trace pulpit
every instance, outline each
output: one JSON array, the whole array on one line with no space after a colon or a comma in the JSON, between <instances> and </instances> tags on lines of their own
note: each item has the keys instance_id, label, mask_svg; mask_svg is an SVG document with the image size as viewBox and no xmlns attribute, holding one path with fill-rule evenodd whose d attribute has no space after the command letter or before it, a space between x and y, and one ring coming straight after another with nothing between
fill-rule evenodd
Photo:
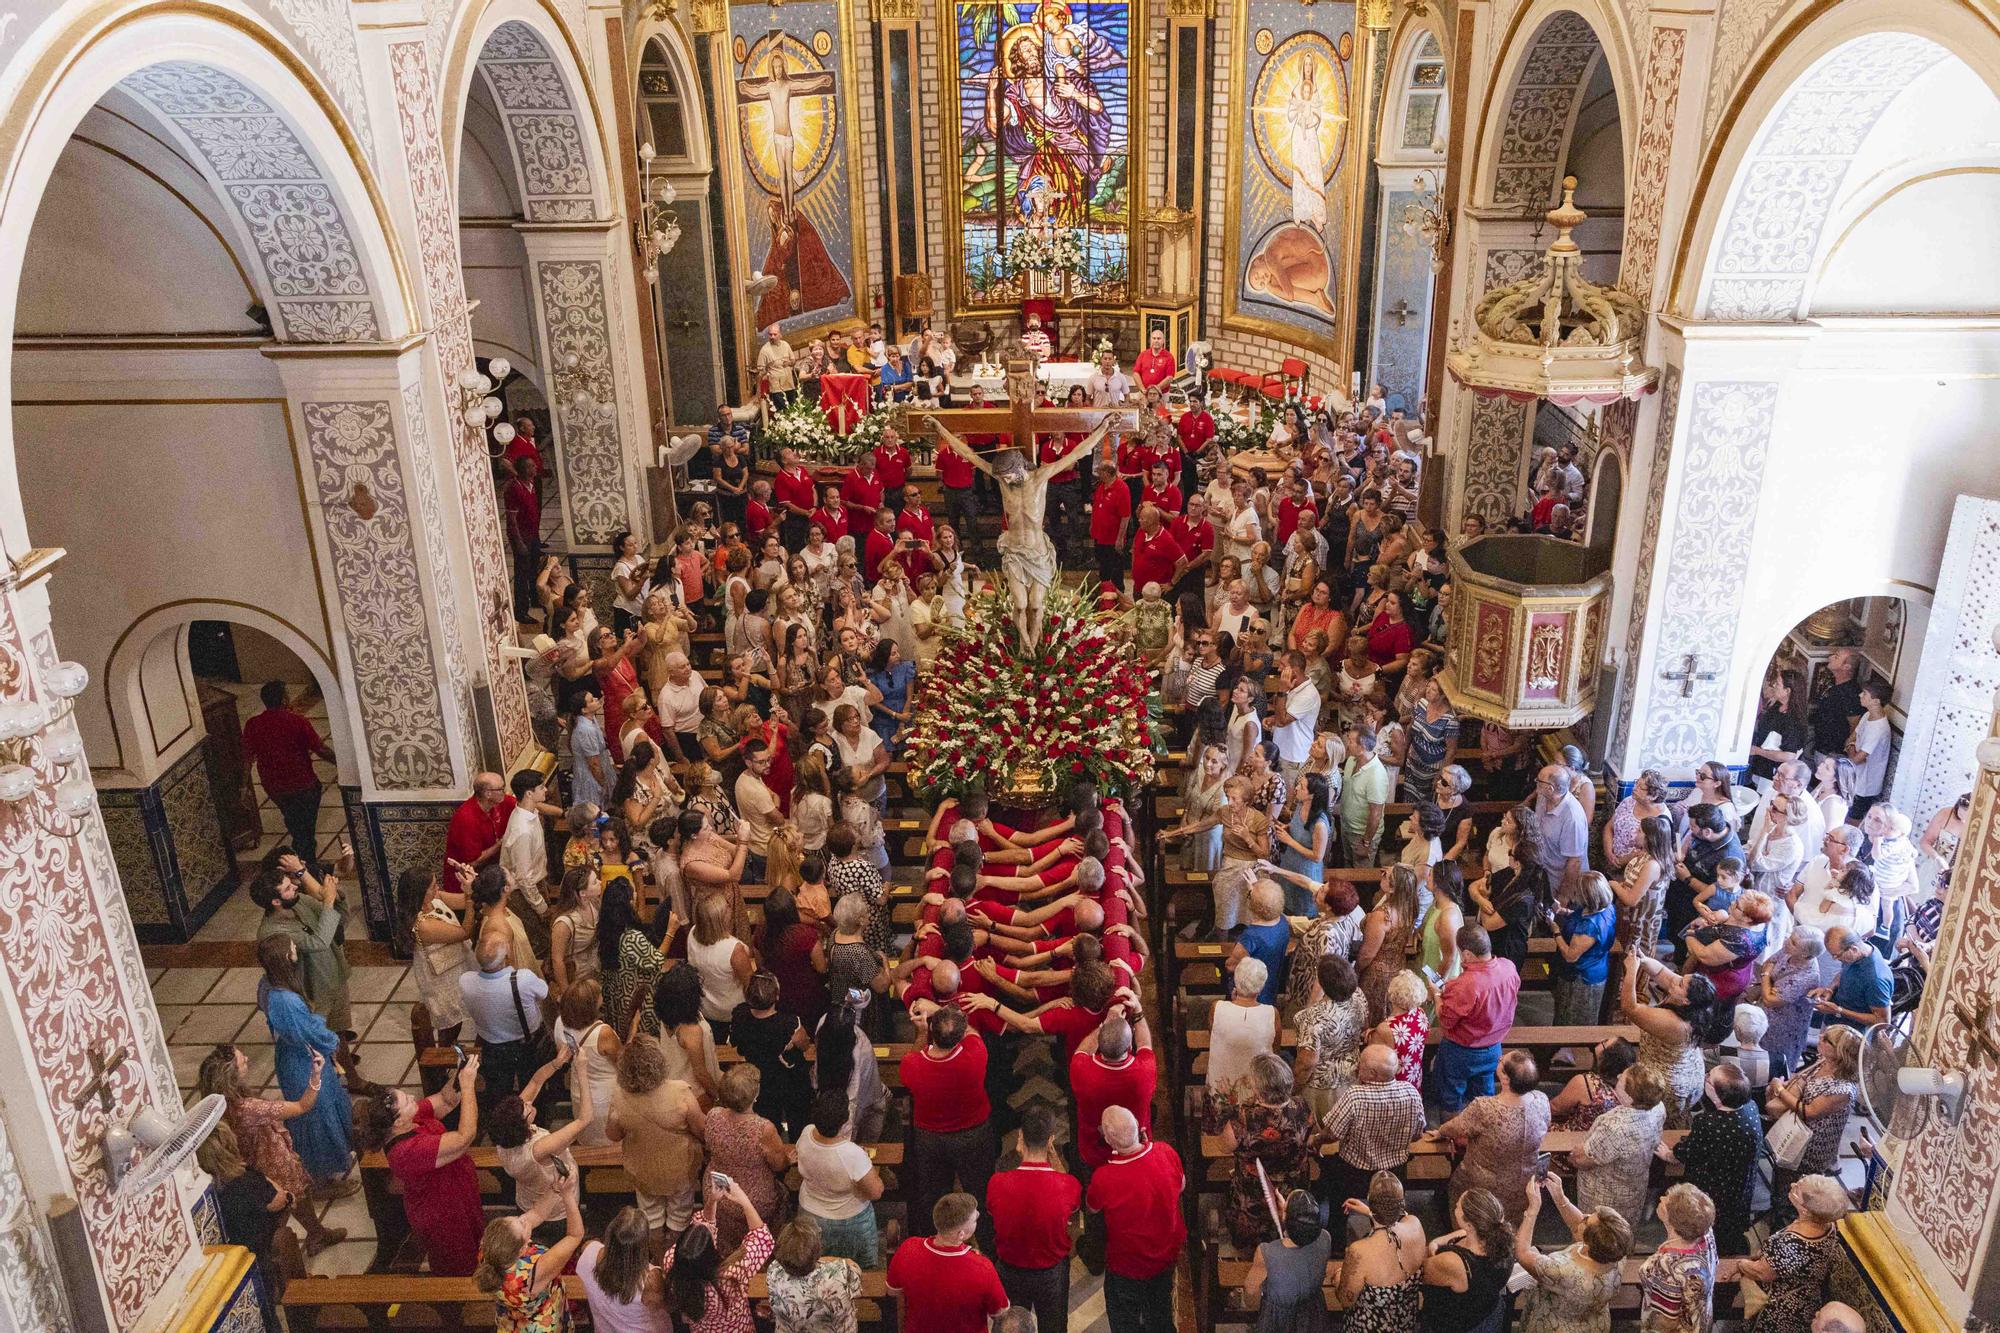
<instances>
[{"instance_id":1,"label":"pulpit","mask_svg":"<svg viewBox=\"0 0 2000 1333\"><path fill-rule=\"evenodd\" d=\"M1561 728L1583 720L1593 707L1611 590L1609 554L1549 536L1510 534L1481 537L1450 553L1452 597L1443 687L1458 712L1517 730Z\"/></svg>"}]
</instances>

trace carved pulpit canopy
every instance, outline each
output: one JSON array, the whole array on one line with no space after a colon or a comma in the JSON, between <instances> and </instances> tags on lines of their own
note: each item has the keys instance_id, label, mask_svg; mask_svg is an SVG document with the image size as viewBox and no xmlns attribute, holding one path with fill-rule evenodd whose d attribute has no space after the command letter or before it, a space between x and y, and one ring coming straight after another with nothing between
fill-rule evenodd
<instances>
[{"instance_id":1,"label":"carved pulpit canopy","mask_svg":"<svg viewBox=\"0 0 2000 1333\"><path fill-rule=\"evenodd\" d=\"M1542 398L1565 405L1580 402L1599 404L1637 397L1656 388L1659 372L1640 361L1646 310L1636 299L1618 289L1589 282L1581 273L1582 252L1570 233L1588 217L1574 204L1576 177L1565 177L1563 203L1545 216L1558 231L1536 275L1489 290L1474 306L1472 334L1446 358L1452 375L1475 392L1523 399Z\"/></svg>"}]
</instances>

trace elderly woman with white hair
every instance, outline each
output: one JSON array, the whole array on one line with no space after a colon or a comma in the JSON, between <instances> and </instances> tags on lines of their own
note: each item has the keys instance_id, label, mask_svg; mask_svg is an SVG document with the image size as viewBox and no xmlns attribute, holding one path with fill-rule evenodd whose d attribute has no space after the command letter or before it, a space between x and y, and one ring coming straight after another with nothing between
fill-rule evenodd
<instances>
[{"instance_id":1,"label":"elderly woman with white hair","mask_svg":"<svg viewBox=\"0 0 2000 1333\"><path fill-rule=\"evenodd\" d=\"M1784 1073L1795 1067L1802 1056L1813 1012L1810 991L1820 985L1820 961L1825 952L1825 936L1817 927L1798 923L1792 928L1780 953L1763 967L1758 984L1745 994L1760 1004L1770 1020L1763 1044L1774 1072Z\"/></svg>"},{"instance_id":2,"label":"elderly woman with white hair","mask_svg":"<svg viewBox=\"0 0 2000 1333\"><path fill-rule=\"evenodd\" d=\"M1248 1073L1255 1056L1273 1051L1278 1042L1281 1024L1277 1007L1258 998L1271 976L1265 962L1249 956L1237 963L1231 976L1232 995L1214 1002L1210 1022L1210 1041L1206 1086L1212 1095L1228 1091Z\"/></svg>"},{"instance_id":3,"label":"elderly woman with white hair","mask_svg":"<svg viewBox=\"0 0 2000 1333\"><path fill-rule=\"evenodd\" d=\"M1793 1183L1786 1198L1798 1214L1794 1222L1771 1235L1760 1257L1739 1261L1737 1272L1767 1288L1767 1301L1751 1327L1754 1333L1811 1333L1814 1317L1825 1299L1828 1276L1840 1251L1837 1224L1852 1209L1847 1191L1837 1178L1826 1175L1806 1175Z\"/></svg>"}]
</instances>

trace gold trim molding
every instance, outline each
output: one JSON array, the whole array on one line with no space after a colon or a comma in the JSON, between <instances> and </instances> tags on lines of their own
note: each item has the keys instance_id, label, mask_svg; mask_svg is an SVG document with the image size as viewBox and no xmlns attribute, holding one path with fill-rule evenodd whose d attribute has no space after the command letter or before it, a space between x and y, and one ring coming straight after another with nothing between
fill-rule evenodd
<instances>
[{"instance_id":1,"label":"gold trim molding","mask_svg":"<svg viewBox=\"0 0 2000 1333\"><path fill-rule=\"evenodd\" d=\"M1962 1326L1943 1308L1910 1252L1879 1210L1850 1214L1840 1225L1840 1235L1902 1333L1954 1333Z\"/></svg>"},{"instance_id":2,"label":"gold trim molding","mask_svg":"<svg viewBox=\"0 0 2000 1333\"><path fill-rule=\"evenodd\" d=\"M694 32L698 35L726 35L729 30L729 0L690 0L691 18ZM729 109L734 112L733 104Z\"/></svg>"},{"instance_id":3,"label":"gold trim molding","mask_svg":"<svg viewBox=\"0 0 2000 1333\"><path fill-rule=\"evenodd\" d=\"M239 1246L205 1246L203 1263L196 1271L170 1333L205 1333L219 1326L230 1300L251 1268L252 1258L249 1249Z\"/></svg>"},{"instance_id":4,"label":"gold trim molding","mask_svg":"<svg viewBox=\"0 0 2000 1333\"><path fill-rule=\"evenodd\" d=\"M1215 0L1167 0L1166 12L1169 18L1180 19L1186 18L1212 20L1215 16Z\"/></svg>"},{"instance_id":5,"label":"gold trim molding","mask_svg":"<svg viewBox=\"0 0 2000 1333\"><path fill-rule=\"evenodd\" d=\"M893 21L916 21L920 18L921 0L873 0L873 16L876 22Z\"/></svg>"}]
</instances>

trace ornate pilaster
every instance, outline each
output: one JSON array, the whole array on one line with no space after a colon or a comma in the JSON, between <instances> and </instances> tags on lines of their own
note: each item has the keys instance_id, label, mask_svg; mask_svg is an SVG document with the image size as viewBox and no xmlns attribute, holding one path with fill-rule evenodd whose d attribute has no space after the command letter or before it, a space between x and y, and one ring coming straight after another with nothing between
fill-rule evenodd
<instances>
[{"instance_id":1,"label":"ornate pilaster","mask_svg":"<svg viewBox=\"0 0 2000 1333\"><path fill-rule=\"evenodd\" d=\"M464 735L490 735L495 752L480 759L504 768L529 753L533 744L522 673L501 651L514 640L510 574L484 433L464 426L456 377L473 364L472 339L459 259L455 196L442 143L437 89L420 22L367 28L359 33L371 106L379 123L397 126L401 161L380 175L384 200L400 234L414 239L418 298L430 336L414 349L416 373L404 376L398 415L412 447L433 461L411 473L425 554L434 569L450 572L431 589L444 672L457 694L491 700L490 715L474 720L470 706L446 710L462 719ZM454 757L455 771L464 772L460 757Z\"/></svg>"},{"instance_id":2,"label":"ornate pilaster","mask_svg":"<svg viewBox=\"0 0 2000 1333\"><path fill-rule=\"evenodd\" d=\"M621 317L625 304L616 301L618 252L627 239L625 229L614 221L558 227L518 226L526 248L537 336L550 364L549 394L560 472L563 528L571 550L607 549L620 530L645 531L648 509L640 482L643 444L649 437L626 362L632 341Z\"/></svg>"},{"instance_id":3,"label":"ornate pilaster","mask_svg":"<svg viewBox=\"0 0 2000 1333\"><path fill-rule=\"evenodd\" d=\"M286 387L322 579L337 595L329 610L335 659L350 715L358 719L361 742L357 769L368 800L453 800L469 788L473 773L487 764L475 698L477 663L469 663L459 637L457 573L443 537L444 462L428 444L425 382L430 370L423 342L356 355L344 349L271 349ZM387 894L363 893L372 934L386 939L392 914Z\"/></svg>"},{"instance_id":4,"label":"ornate pilaster","mask_svg":"<svg viewBox=\"0 0 2000 1333\"><path fill-rule=\"evenodd\" d=\"M2000 1306L2000 1248L1994 1244L2000 1225L2000 1194L1992 1185L2000 1170L2000 1063L1991 1046L1999 1036L2000 978L2000 739L1987 739L1978 748L1979 773L1966 831L1960 844L1940 932L1911 1039L1911 1064L1964 1074L1968 1081L1967 1101L1955 1124L1934 1111L1914 1138L1888 1146L1893 1173L1886 1215L1893 1235L1877 1238L1905 1245L1952 1327L1977 1327Z\"/></svg>"},{"instance_id":5,"label":"ornate pilaster","mask_svg":"<svg viewBox=\"0 0 2000 1333\"><path fill-rule=\"evenodd\" d=\"M1648 458L1659 519L1639 562L1651 570L1634 596L1624 693L1632 711L1624 742L1607 757L1617 771L1629 775L1649 766L1683 779L1705 759L1739 760L1749 724L1728 701L1755 697L1741 683L1761 675L1765 663L1751 659L1760 648L1742 630L1765 469L1784 376L1797 362L1804 336L1761 330L1754 341L1726 328L1688 326L1667 355L1681 367L1678 379L1670 372L1663 388L1676 393L1660 412L1673 437L1658 437Z\"/></svg>"}]
</instances>

